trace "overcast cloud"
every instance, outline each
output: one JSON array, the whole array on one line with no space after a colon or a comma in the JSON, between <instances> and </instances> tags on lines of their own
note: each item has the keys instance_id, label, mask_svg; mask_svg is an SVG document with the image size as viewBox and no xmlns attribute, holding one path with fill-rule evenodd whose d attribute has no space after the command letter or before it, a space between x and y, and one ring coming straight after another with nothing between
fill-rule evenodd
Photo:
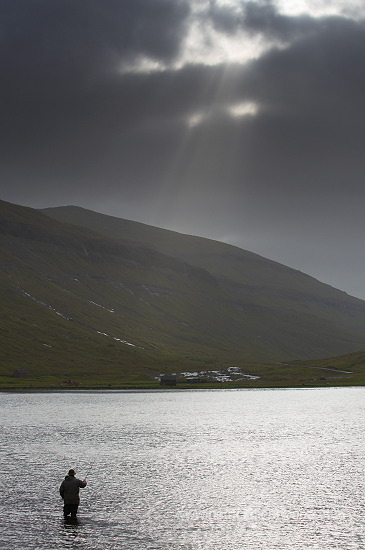
<instances>
[{"instance_id":1,"label":"overcast cloud","mask_svg":"<svg viewBox=\"0 0 365 550\"><path fill-rule=\"evenodd\" d=\"M190 0L2 0L0 7L1 111L0 152L1 199L38 208L74 204L112 215L229 242L298 269L365 300L364 214L365 56L365 11L361 2L280 1Z\"/></svg>"}]
</instances>

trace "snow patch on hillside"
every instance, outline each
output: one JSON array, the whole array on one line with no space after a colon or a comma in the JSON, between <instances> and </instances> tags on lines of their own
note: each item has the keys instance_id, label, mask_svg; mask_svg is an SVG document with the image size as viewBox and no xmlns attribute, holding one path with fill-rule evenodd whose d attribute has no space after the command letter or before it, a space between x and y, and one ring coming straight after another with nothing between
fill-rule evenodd
<instances>
[{"instance_id":1,"label":"snow patch on hillside","mask_svg":"<svg viewBox=\"0 0 365 550\"><path fill-rule=\"evenodd\" d=\"M71 320L71 318L62 313L58 311L52 306L36 298L27 292L23 289L18 287L19 289L23 294L31 299L40 305L41 305L52 311L57 315L65 319L66 320Z\"/></svg>"},{"instance_id":2,"label":"snow patch on hillside","mask_svg":"<svg viewBox=\"0 0 365 550\"><path fill-rule=\"evenodd\" d=\"M91 300L89 300L89 304L90 303L100 308L110 312L113 313L115 313L113 309L109 309Z\"/></svg>"},{"instance_id":3,"label":"snow patch on hillside","mask_svg":"<svg viewBox=\"0 0 365 550\"><path fill-rule=\"evenodd\" d=\"M134 344L122 339L115 337L113 337L109 335L106 333L100 331L96 331L97 333L113 339L124 344L134 347L139 347Z\"/></svg>"}]
</instances>

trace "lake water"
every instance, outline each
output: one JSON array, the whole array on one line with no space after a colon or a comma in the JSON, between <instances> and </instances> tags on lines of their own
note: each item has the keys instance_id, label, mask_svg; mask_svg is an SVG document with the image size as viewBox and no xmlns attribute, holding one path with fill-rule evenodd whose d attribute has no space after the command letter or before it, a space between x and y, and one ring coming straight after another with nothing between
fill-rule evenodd
<instances>
[{"instance_id":1,"label":"lake water","mask_svg":"<svg viewBox=\"0 0 365 550\"><path fill-rule=\"evenodd\" d=\"M364 388L332 388L334 389L185 391L125 392L0 393L2 415L1 446L0 548L8 550L112 550L335 550L365 549L363 517L364 511ZM88 486L80 491L81 499L77 524L64 523L58 487L70 467L75 468L79 478L87 476Z\"/></svg>"}]
</instances>

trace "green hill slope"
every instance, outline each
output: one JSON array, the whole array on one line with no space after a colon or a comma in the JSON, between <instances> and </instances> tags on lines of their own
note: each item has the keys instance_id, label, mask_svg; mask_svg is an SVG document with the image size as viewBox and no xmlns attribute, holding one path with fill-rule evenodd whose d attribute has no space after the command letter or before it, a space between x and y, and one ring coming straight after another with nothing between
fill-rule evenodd
<instances>
[{"instance_id":1,"label":"green hill slope","mask_svg":"<svg viewBox=\"0 0 365 550\"><path fill-rule=\"evenodd\" d=\"M215 354L220 355L234 340L225 341L226 330L216 337L219 306L211 299L219 290L213 277L201 269L168 257L143 246L104 238L91 232L61 224L34 210L0 202L1 277L1 375L12 375L22 369L30 375L61 375L67 378L81 375L111 377L156 375L162 370L170 370L180 363L196 363L188 357L196 354L198 362L211 361ZM202 323L201 311L209 318Z\"/></svg>"},{"instance_id":2,"label":"green hill slope","mask_svg":"<svg viewBox=\"0 0 365 550\"><path fill-rule=\"evenodd\" d=\"M63 380L76 380L83 384L106 384L121 381L151 380L161 372L178 372L200 370L234 365L254 367L254 362L270 362L328 356L365 348L365 303L293 270L231 246L204 239L187 236L74 208L47 209L47 214L0 201L0 282L1 286L0 349L0 385L15 384L18 379L43 378L43 383L58 384ZM70 219L70 212L77 213L77 219Z\"/></svg>"},{"instance_id":3,"label":"green hill slope","mask_svg":"<svg viewBox=\"0 0 365 550\"><path fill-rule=\"evenodd\" d=\"M100 234L119 239L127 239L152 246L155 250L202 268L215 277L220 289L228 296L233 311L240 312L241 319L245 321L247 333L251 349L255 349L254 356L261 358L288 357L309 358L344 353L362 348L364 340L365 302L350 296L303 273L234 246L204 238L185 235L135 222L108 216L77 207L70 206L43 210L46 214L58 220L88 228L93 228ZM240 337L245 341L245 332Z\"/></svg>"},{"instance_id":4,"label":"green hill slope","mask_svg":"<svg viewBox=\"0 0 365 550\"><path fill-rule=\"evenodd\" d=\"M306 361L296 361L290 364L283 364L281 367L283 374L292 368L297 373L301 372L301 382L310 385L314 385L319 383L329 385L365 385L365 352L361 351L327 358L317 359Z\"/></svg>"}]
</instances>

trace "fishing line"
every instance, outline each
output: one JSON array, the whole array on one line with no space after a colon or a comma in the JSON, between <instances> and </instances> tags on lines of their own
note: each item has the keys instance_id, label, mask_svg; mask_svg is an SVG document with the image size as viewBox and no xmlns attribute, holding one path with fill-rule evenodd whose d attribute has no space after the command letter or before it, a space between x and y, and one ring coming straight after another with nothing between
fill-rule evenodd
<instances>
[{"instance_id":1,"label":"fishing line","mask_svg":"<svg viewBox=\"0 0 365 550\"><path fill-rule=\"evenodd\" d=\"M87 477L89 477L93 470L95 465L96 461L93 461L90 466L90 462L88 467L86 475L84 477L85 481Z\"/></svg>"}]
</instances>

